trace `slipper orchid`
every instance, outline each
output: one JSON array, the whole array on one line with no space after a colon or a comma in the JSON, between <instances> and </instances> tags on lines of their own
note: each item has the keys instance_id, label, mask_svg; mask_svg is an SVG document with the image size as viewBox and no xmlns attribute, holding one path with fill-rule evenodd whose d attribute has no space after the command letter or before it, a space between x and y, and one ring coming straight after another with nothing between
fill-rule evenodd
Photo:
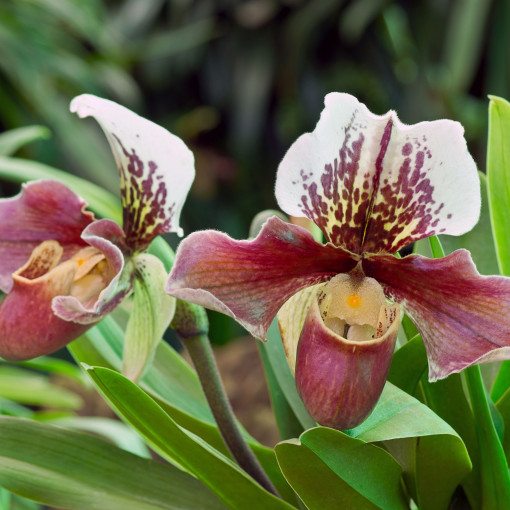
<instances>
[{"instance_id":1,"label":"slipper orchid","mask_svg":"<svg viewBox=\"0 0 510 510\"><path fill-rule=\"evenodd\" d=\"M324 110L314 132L302 135L289 150L277 170L276 195L280 208L291 216L310 218L322 231L328 244L318 244L307 230L274 217L267 221L254 241L236 241L217 231L195 232L181 243L166 289L171 295L229 314L262 341L276 313L289 365L295 373L297 389L312 417L321 424L344 430L358 425L370 414L383 389L393 354L402 309L412 319L423 337L429 361L429 379L433 381L478 363L510 358L510 280L500 276L480 277L467 250L459 250L442 259L429 259L415 254L400 259L393 255L409 243L436 234L462 235L477 223L480 209L479 181L475 164L467 149L461 125L447 119L404 126L393 111L377 117L350 95L335 93L326 96Z\"/></svg>"},{"instance_id":2,"label":"slipper orchid","mask_svg":"<svg viewBox=\"0 0 510 510\"><path fill-rule=\"evenodd\" d=\"M194 177L194 161L192 153L181 140L164 129L115 103L89 95L82 95L72 101L70 109L81 117L94 116L107 136L119 170L123 211L123 228L109 219L95 220L93 214L85 210L86 203L62 183L51 180L34 181L24 185L19 196L0 200L0 288L8 294L0 304L0 356L12 360L22 360L54 352L77 337L111 311L142 281L149 290L153 279L162 278L161 291L167 274L158 258L143 253L155 236L167 232L181 232L178 224L180 212ZM164 305L168 315L152 334L158 337L171 318L173 300L166 295Z\"/></svg>"}]
</instances>

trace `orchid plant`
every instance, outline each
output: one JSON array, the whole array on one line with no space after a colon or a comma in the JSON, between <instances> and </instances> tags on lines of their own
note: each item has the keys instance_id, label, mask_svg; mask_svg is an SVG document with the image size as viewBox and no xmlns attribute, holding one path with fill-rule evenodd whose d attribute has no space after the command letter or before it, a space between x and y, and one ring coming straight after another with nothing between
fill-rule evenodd
<instances>
[{"instance_id":1,"label":"orchid plant","mask_svg":"<svg viewBox=\"0 0 510 510\"><path fill-rule=\"evenodd\" d=\"M295 371L298 391L312 417L320 424L343 430L359 425L373 410L387 378L395 346L402 309L415 323L427 349L430 382L478 363L510 358L510 279L498 276L487 278L479 275L468 252L461 249L442 259L432 260L419 255L397 258L392 255L414 241L439 233L461 235L473 228L480 214L480 188L476 165L467 150L460 124L445 120L403 126L393 111L377 117L350 95L337 93L326 96L326 106L314 132L300 137L287 152L278 170L275 195L281 208L291 216L305 216L319 226L328 244L317 243L305 229L271 217L254 241L234 241L222 233L210 231L194 233L181 243L166 289L172 295L231 315L262 341L276 312L290 368Z\"/></svg>"},{"instance_id":2,"label":"orchid plant","mask_svg":"<svg viewBox=\"0 0 510 510\"><path fill-rule=\"evenodd\" d=\"M446 510L453 508L504 510L509 505L510 350L509 207L507 188L510 104L500 98L491 99L488 174L489 217L484 176L479 176L458 122L443 120L404 126L393 111L378 117L351 96L337 93L326 96L325 108L314 132L302 135L290 148L276 172L276 199L291 222L271 215L251 241L237 241L218 231L194 232L182 241L175 256L158 234L179 231L179 215L194 176L193 155L180 139L117 104L88 95L77 97L70 108L81 117L94 116L107 136L120 172L122 227L110 218L97 219L85 206L104 216L116 216L115 199L91 184L27 161L0 157L0 176L16 181L32 179L17 197L0 200L0 285L6 295L0 304L0 353L6 366L53 352L65 345L114 412L138 434L136 443L110 442L69 429L69 421L27 420L17 406L0 418L0 503L6 508L31 500L59 508L156 509L321 509ZM207 338L207 318L202 306L226 313L262 341L259 345L282 441L272 448L261 445L240 428L226 399ZM480 276L466 245L477 263L493 243L502 276ZM192 357L194 370L160 338L170 324ZM432 258L410 252L412 243L419 253L428 237ZM496 377L482 379L479 364L488 363ZM45 357L26 362L37 368L54 366ZM296 224L303 216L317 225L309 230ZM141 442L157 453L165 462L153 461ZM440 238L455 248L446 256ZM2 373L0 369L0 409L2 404Z\"/></svg>"},{"instance_id":3,"label":"orchid plant","mask_svg":"<svg viewBox=\"0 0 510 510\"><path fill-rule=\"evenodd\" d=\"M0 286L7 295L0 305L0 355L6 359L23 360L55 352L76 338L110 312L135 289L134 308L126 333L124 373L134 380L138 378L172 317L176 301L165 297L161 291L165 270L159 259L145 252L154 237L165 232L182 232L178 224L180 212L194 177L194 157L181 140L164 129L112 102L89 95L82 95L73 100L70 109L81 117L94 116L103 129L112 149L119 172L123 214L123 227L108 219L95 220L91 212L86 211L86 203L64 184L51 180L40 180L27 184L16 198L0 200Z\"/></svg>"}]
</instances>

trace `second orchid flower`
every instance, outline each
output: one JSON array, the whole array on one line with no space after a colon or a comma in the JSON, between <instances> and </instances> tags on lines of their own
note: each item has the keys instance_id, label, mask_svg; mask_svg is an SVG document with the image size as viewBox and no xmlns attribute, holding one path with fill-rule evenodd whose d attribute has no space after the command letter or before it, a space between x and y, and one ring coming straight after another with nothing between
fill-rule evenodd
<instances>
[{"instance_id":1,"label":"second orchid flower","mask_svg":"<svg viewBox=\"0 0 510 510\"><path fill-rule=\"evenodd\" d=\"M317 243L307 230L271 217L254 241L236 241L217 231L195 232L181 243L166 289L171 295L223 312L240 321L254 336L264 340L269 325L277 313L288 362L295 374L298 391L311 415L321 424L341 429L354 427L366 418L376 404L388 374L403 309L414 322L422 336L428 355L431 382L475 364L510 358L510 280L500 276L480 277L467 250L458 250L445 258L432 260L415 254L400 259L393 255L412 242L436 234L462 235L476 225L480 209L480 191L476 166L468 152L461 125L447 119L404 126L393 111L377 117L350 95L333 93L326 96L326 106L314 132L302 135L291 147L277 170L276 196L281 209L290 215L309 218L322 230L328 244Z\"/></svg>"},{"instance_id":2,"label":"second orchid flower","mask_svg":"<svg viewBox=\"0 0 510 510\"><path fill-rule=\"evenodd\" d=\"M133 379L138 378L172 317L176 302L162 291L166 273L160 260L144 252L155 237L166 232L180 232L179 218L182 207L195 175L193 154L181 140L164 129L113 102L88 95L82 95L73 100L70 109L81 117L93 116L103 129L113 152L120 176L121 198L123 210L123 227L108 219L95 220L92 213L85 211L86 203L59 181L44 180L27 183L17 197L0 200L0 286L7 295L0 305L0 356L13 360L27 359L54 352L76 338L111 311L135 289L133 310L127 326L123 372Z\"/></svg>"}]
</instances>

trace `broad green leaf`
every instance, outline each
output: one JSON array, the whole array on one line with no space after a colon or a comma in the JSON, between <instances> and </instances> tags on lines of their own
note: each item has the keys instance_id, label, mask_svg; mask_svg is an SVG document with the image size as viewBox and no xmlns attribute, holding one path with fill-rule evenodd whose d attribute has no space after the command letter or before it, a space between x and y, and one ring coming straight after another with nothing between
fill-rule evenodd
<instances>
[{"instance_id":1,"label":"broad green leaf","mask_svg":"<svg viewBox=\"0 0 510 510\"><path fill-rule=\"evenodd\" d=\"M0 366L0 397L24 404L46 406L67 409L77 409L81 407L82 403L82 399L76 394L66 389L53 385L47 377L13 366Z\"/></svg>"},{"instance_id":2,"label":"broad green leaf","mask_svg":"<svg viewBox=\"0 0 510 510\"><path fill-rule=\"evenodd\" d=\"M204 397L197 375L176 351L163 342L158 345L152 364L139 382L142 389L151 395L178 424L205 440L217 450L230 457ZM78 340L70 344L68 348L78 362L107 367L120 371L123 333L110 315ZM241 427L246 439L279 492L287 501L295 502L295 496L283 477L278 467L273 450L261 445L247 434Z\"/></svg>"},{"instance_id":3,"label":"broad green leaf","mask_svg":"<svg viewBox=\"0 0 510 510\"><path fill-rule=\"evenodd\" d=\"M420 510L434 510L447 509L452 495L456 487L471 470L471 463L465 445L455 430L439 417L430 409L409 395L403 392L388 382L378 403L370 416L360 426L345 432L350 436L369 442L384 441L387 448L397 459L404 470L404 478L409 489Z\"/></svg>"},{"instance_id":4,"label":"broad green leaf","mask_svg":"<svg viewBox=\"0 0 510 510\"><path fill-rule=\"evenodd\" d=\"M458 249L463 248L469 250L479 272L484 275L500 274L497 262L496 249L492 230L487 191L487 177L479 171L482 203L480 218L476 226L470 231L463 235L459 236L440 235L439 238L446 254L449 254ZM429 238L416 242L414 246L414 252L428 257L432 256L429 244Z\"/></svg>"},{"instance_id":5,"label":"broad green leaf","mask_svg":"<svg viewBox=\"0 0 510 510\"><path fill-rule=\"evenodd\" d=\"M176 300L165 292L164 285L167 277L167 273L161 261L156 257L150 254L139 254L132 260L135 275L134 286L133 308L127 324L124 341L122 374L134 381L138 380L151 360L155 350L169 324L175 312Z\"/></svg>"},{"instance_id":6,"label":"broad green leaf","mask_svg":"<svg viewBox=\"0 0 510 510\"><path fill-rule=\"evenodd\" d=\"M48 139L51 135L50 130L43 126L29 126L10 130L1 134L0 135L0 156L10 156L25 145L31 142L43 139Z\"/></svg>"},{"instance_id":7,"label":"broad green leaf","mask_svg":"<svg viewBox=\"0 0 510 510\"><path fill-rule=\"evenodd\" d=\"M135 428L153 449L169 461L177 463L196 476L215 492L231 509L245 509L247 500L255 508L259 506L269 509L283 509L292 507L263 489L231 461L197 437L176 424L157 403L133 383L116 372L100 367L88 367L87 370L99 390L119 416Z\"/></svg>"},{"instance_id":8,"label":"broad green leaf","mask_svg":"<svg viewBox=\"0 0 510 510\"><path fill-rule=\"evenodd\" d=\"M306 431L300 438L300 441L316 454L330 469L353 489L362 495L377 507L386 510L408 509L401 489L400 478L402 469L393 457L382 448L348 436L341 432L327 428L320 427Z\"/></svg>"},{"instance_id":9,"label":"broad green leaf","mask_svg":"<svg viewBox=\"0 0 510 510\"><path fill-rule=\"evenodd\" d=\"M306 409L297 392L294 378L290 370L285 354L276 318L275 317L267 333L267 342L263 343L262 348L266 353L277 381L287 400L293 412L298 419L304 429L312 428L316 426L316 422L311 417Z\"/></svg>"},{"instance_id":10,"label":"broad green leaf","mask_svg":"<svg viewBox=\"0 0 510 510\"><path fill-rule=\"evenodd\" d=\"M338 509L367 510L378 510L379 508L353 489L330 469L315 453L297 439L290 439L276 445L275 449L280 466L288 482L294 489L309 510L334 510Z\"/></svg>"},{"instance_id":11,"label":"broad green leaf","mask_svg":"<svg viewBox=\"0 0 510 510\"><path fill-rule=\"evenodd\" d=\"M139 436L130 428L120 421L113 419L98 417L69 416L47 420L45 422L65 428L87 432L100 436L107 439L120 448L141 457L148 458L152 458L149 450Z\"/></svg>"},{"instance_id":12,"label":"broad green leaf","mask_svg":"<svg viewBox=\"0 0 510 510\"><path fill-rule=\"evenodd\" d=\"M487 173L489 204L498 262L501 274L510 276L510 238L509 234L510 228L510 103L502 98L491 96L489 108L489 130L487 164Z\"/></svg>"},{"instance_id":13,"label":"broad green leaf","mask_svg":"<svg viewBox=\"0 0 510 510\"><path fill-rule=\"evenodd\" d=\"M194 478L171 466L135 456L116 447L105 441L90 435L28 420L2 416L0 420L0 485L12 492L47 505L76 510L89 510L93 508L102 508L110 510L159 510L165 509L188 510L205 509L218 510L227 508L210 490Z\"/></svg>"}]
</instances>

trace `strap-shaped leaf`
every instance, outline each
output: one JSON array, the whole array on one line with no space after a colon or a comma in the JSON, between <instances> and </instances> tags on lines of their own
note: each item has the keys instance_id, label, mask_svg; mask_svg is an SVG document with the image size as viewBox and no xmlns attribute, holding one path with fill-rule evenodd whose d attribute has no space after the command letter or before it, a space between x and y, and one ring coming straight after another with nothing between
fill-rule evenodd
<instances>
[{"instance_id":1,"label":"strap-shaped leaf","mask_svg":"<svg viewBox=\"0 0 510 510\"><path fill-rule=\"evenodd\" d=\"M282 500L277 498L262 488L231 461L212 448L206 443L177 425L156 402L133 383L118 373L108 369L87 367L87 370L96 386L119 416L135 428L151 447L168 460L175 461L200 479L216 493L232 509L246 510L248 504L255 508L280 510L294 508Z\"/></svg>"},{"instance_id":2,"label":"strap-shaped leaf","mask_svg":"<svg viewBox=\"0 0 510 510\"><path fill-rule=\"evenodd\" d=\"M12 492L48 505L76 510L89 510L93 508L102 508L110 510L185 510L207 509L214 510L223 510L227 508L210 490L193 477L171 466L135 456L93 436L24 419L1 416L0 421L0 485Z\"/></svg>"},{"instance_id":3,"label":"strap-shaped leaf","mask_svg":"<svg viewBox=\"0 0 510 510\"><path fill-rule=\"evenodd\" d=\"M510 237L508 233L510 229L510 217L508 213L510 209L510 103L502 98L492 96L489 108L489 132L487 162L487 178L490 210L498 260L500 270L502 275L510 275Z\"/></svg>"},{"instance_id":4,"label":"strap-shaped leaf","mask_svg":"<svg viewBox=\"0 0 510 510\"><path fill-rule=\"evenodd\" d=\"M177 424L199 436L224 455L230 456L227 450L203 395L197 375L178 353L164 342L159 342L152 364L139 382L140 387L154 398ZM122 355L123 332L110 315L104 319L81 338L67 346L78 362L112 368L120 371ZM282 497L293 504L296 500L294 493L285 480L279 469L273 450L261 445L241 428L249 444Z\"/></svg>"}]
</instances>

